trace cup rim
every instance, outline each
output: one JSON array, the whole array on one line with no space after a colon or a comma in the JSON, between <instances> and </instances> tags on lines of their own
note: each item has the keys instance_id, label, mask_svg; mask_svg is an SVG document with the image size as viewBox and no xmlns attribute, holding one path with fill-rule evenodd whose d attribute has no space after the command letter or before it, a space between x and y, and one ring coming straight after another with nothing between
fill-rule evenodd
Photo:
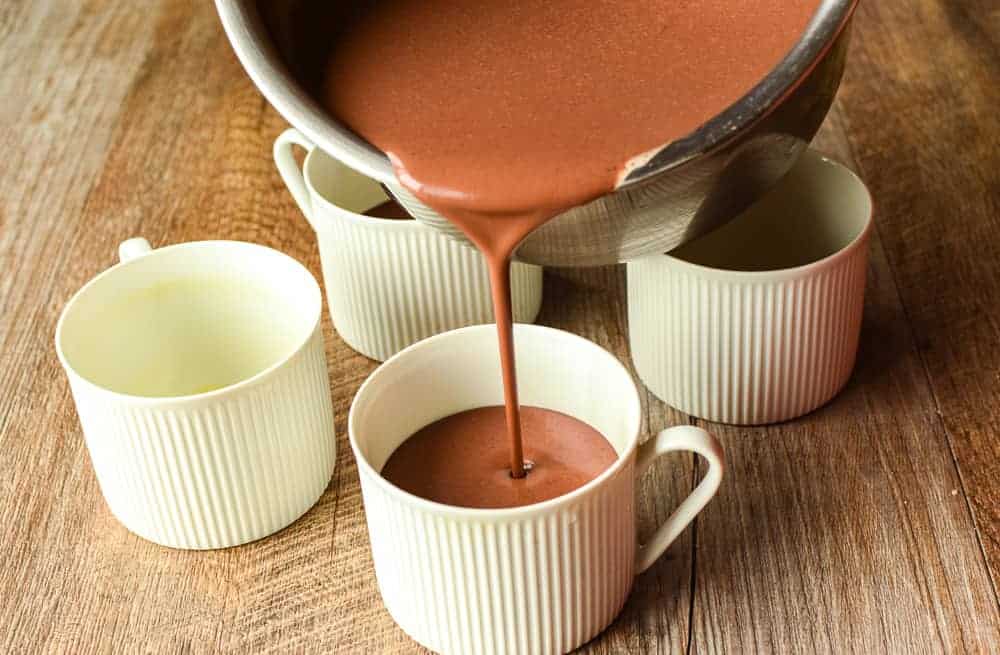
<instances>
[{"instance_id":1,"label":"cup rim","mask_svg":"<svg viewBox=\"0 0 1000 655\"><path fill-rule=\"evenodd\" d=\"M314 147L307 152L303 165L303 173L302 177L312 199L319 202L328 210L334 211L343 218L365 226L383 229L402 230L418 232L429 232L433 230L412 217L408 220L390 219L358 213L347 209L333 202L317 189L313 183L312 168L315 164L314 157L326 157L338 165L343 166L359 175L364 175L354 171L338 160L324 152L319 147ZM376 179L366 177L375 185L381 185ZM390 195L389 200L394 200Z\"/></svg>"},{"instance_id":2,"label":"cup rim","mask_svg":"<svg viewBox=\"0 0 1000 655\"><path fill-rule=\"evenodd\" d=\"M460 337L467 333L486 330L496 331L495 323L464 327L441 333L418 342L397 353L377 367L364 381L353 398L348 417L348 437L359 471L367 475L384 491L425 512L458 519L517 520L548 513L581 499L621 473L638 448L641 431L641 401L635 381L623 363L611 353L597 344L583 337L560 329L532 324L514 323L515 341L517 332L531 332L584 343L600 357L605 357L624 374L628 384L630 398L628 403L634 411L638 422L623 451L617 454L616 460L596 477L585 484L565 494L533 504L507 508L479 508L450 505L430 500L405 491L384 478L361 453L356 436L358 429L357 401L366 395L368 387L378 378L388 374L414 351L427 347L433 343Z\"/></svg>"},{"instance_id":3,"label":"cup rim","mask_svg":"<svg viewBox=\"0 0 1000 655\"><path fill-rule=\"evenodd\" d=\"M134 405L169 405L212 400L264 383L306 348L319 327L322 313L322 301L320 288L311 272L298 260L276 249L256 243L233 240L202 240L177 243L157 248L141 256L114 264L92 278L73 294L62 310L55 331L55 343L58 359L69 377L93 391L122 402ZM254 375L217 389L195 394L172 396L143 396L119 392L97 383L83 376L69 362L62 348L62 338L65 322L73 306L94 286L104 279L116 274L137 262L159 253L187 248L234 247L273 252L288 260L311 280L316 301L310 330L288 354Z\"/></svg>"},{"instance_id":4,"label":"cup rim","mask_svg":"<svg viewBox=\"0 0 1000 655\"><path fill-rule=\"evenodd\" d=\"M805 276L829 267L857 250L863 243L867 241L874 226L874 200L869 188L851 168L809 147L803 155L832 165L842 172L846 172L853 183L863 191L868 206L862 229L846 244L827 256L798 266L768 270L744 271L718 268L690 262L667 253L650 257L650 259L661 259L677 269L694 271L702 276L738 282L752 282L784 280Z\"/></svg>"}]
</instances>

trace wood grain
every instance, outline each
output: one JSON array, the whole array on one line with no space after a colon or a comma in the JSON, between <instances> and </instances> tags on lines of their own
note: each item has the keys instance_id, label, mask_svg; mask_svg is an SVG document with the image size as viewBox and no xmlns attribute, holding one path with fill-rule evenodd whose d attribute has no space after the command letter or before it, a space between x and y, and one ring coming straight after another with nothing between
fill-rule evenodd
<instances>
[{"instance_id":1,"label":"wood grain","mask_svg":"<svg viewBox=\"0 0 1000 655\"><path fill-rule=\"evenodd\" d=\"M960 486L969 501L993 577L994 589L1000 582L1000 427L1000 327L996 312L1000 302L1000 119L1000 4L990 0L961 2L913 0L905 3L863 3L858 23L852 74L843 88L844 108L857 165L874 190L880 205L879 231L910 330L960 473Z\"/></svg>"},{"instance_id":2,"label":"wood grain","mask_svg":"<svg viewBox=\"0 0 1000 655\"><path fill-rule=\"evenodd\" d=\"M717 501L720 511L705 514L699 522L694 645L698 652L989 652L1000 640L996 601L950 453L878 238L873 241L865 319L857 368L845 391L827 406L794 422L761 428L711 427L723 438L730 464L729 478ZM837 112L826 133L819 146L836 139Z\"/></svg>"},{"instance_id":3,"label":"wood grain","mask_svg":"<svg viewBox=\"0 0 1000 655\"><path fill-rule=\"evenodd\" d=\"M51 347L55 323L63 304L85 281L114 262L117 242L141 234L157 245L212 237L256 241L288 252L320 276L315 240L274 170L269 146L285 124L258 94L231 53L211 4L177 0L30 2L0 2L0 241L0 578L0 652L260 652L411 653L420 651L391 621L377 594L356 470L344 433L350 400L375 363L352 352L324 322L338 433L338 468L328 490L307 516L275 536L243 547L204 553L166 550L131 535L111 517L96 485L66 382ZM998 9L986 0L963 3L912 1L862 4L843 93L818 145L859 169L875 192L878 214L859 367L843 396L808 417L782 425L751 429L711 426L725 441L731 466L720 495L653 568L640 577L621 617L584 652L995 652L1000 641L1000 614L990 576L1000 565L998 450L1000 356L992 311L1000 297L998 262ZM622 267L547 271L542 323L582 333L629 363ZM686 454L655 467L641 484L640 507L644 532L662 520L697 481L698 463ZM688 418L646 394L644 437Z\"/></svg>"}]
</instances>

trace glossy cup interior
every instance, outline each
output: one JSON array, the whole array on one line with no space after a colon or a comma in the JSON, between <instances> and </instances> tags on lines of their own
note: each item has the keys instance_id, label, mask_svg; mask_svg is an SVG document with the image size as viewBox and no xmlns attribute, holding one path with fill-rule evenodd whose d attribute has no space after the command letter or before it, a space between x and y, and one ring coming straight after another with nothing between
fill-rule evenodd
<instances>
[{"instance_id":1,"label":"glossy cup interior","mask_svg":"<svg viewBox=\"0 0 1000 655\"><path fill-rule=\"evenodd\" d=\"M800 159L798 163L769 193L743 213L718 229L670 252L671 257L694 265L727 271L777 271L813 264L840 252L862 237L869 225L872 211L872 200L866 187L853 172L810 149Z\"/></svg>"},{"instance_id":2,"label":"glossy cup interior","mask_svg":"<svg viewBox=\"0 0 1000 655\"><path fill-rule=\"evenodd\" d=\"M66 370L98 387L123 395L145 397L184 397L214 391L246 381L279 365L305 344L318 324L321 308L320 290L311 274L294 259L266 247L241 242L211 241L182 244L155 250L114 267L92 280L68 303L57 329L57 348Z\"/></svg>"},{"instance_id":3,"label":"glossy cup interior","mask_svg":"<svg viewBox=\"0 0 1000 655\"><path fill-rule=\"evenodd\" d=\"M379 183L336 160L318 148L313 148L307 156L303 168L305 183L313 193L313 198L356 215L361 219L375 219L379 217L360 216L375 207L391 199Z\"/></svg>"}]
</instances>

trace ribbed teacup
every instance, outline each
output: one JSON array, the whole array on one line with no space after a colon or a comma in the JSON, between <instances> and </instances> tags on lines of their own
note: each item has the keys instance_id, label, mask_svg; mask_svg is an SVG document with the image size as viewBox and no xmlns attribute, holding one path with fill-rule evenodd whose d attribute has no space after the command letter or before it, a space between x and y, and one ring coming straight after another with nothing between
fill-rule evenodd
<instances>
[{"instance_id":1,"label":"ribbed teacup","mask_svg":"<svg viewBox=\"0 0 1000 655\"><path fill-rule=\"evenodd\" d=\"M766 424L804 415L832 399L846 383L854 366L861 326L873 202L864 184L849 169L809 150L788 175L767 196L725 226L670 253L627 264L629 332L632 358L640 378L657 397L686 413L712 421L737 424Z\"/></svg>"},{"instance_id":2,"label":"ribbed teacup","mask_svg":"<svg viewBox=\"0 0 1000 655\"><path fill-rule=\"evenodd\" d=\"M389 199L382 186L320 151L299 131L289 128L274 143L274 159L284 182L317 235L331 319L338 333L351 348L370 358L381 361L419 340L449 330L493 321L488 272L482 256L475 250L415 220L392 220L363 214ZM510 265L514 321L532 323L539 312L542 296L542 267L518 263ZM295 160L292 149L295 144L309 151L301 169Z\"/></svg>"},{"instance_id":3,"label":"ribbed teacup","mask_svg":"<svg viewBox=\"0 0 1000 655\"><path fill-rule=\"evenodd\" d=\"M320 320L322 303L319 286L308 270L287 255L259 245L232 241L189 242L152 250L144 239L131 239L120 246L121 262L90 281L68 303L57 326L56 349L69 381L96 476L110 510L129 530L150 541L176 548L207 549L233 546L265 537L293 522L315 503L330 481L336 460L333 414Z\"/></svg>"},{"instance_id":4,"label":"ribbed teacup","mask_svg":"<svg viewBox=\"0 0 1000 655\"><path fill-rule=\"evenodd\" d=\"M613 621L627 598L635 575L649 568L714 495L722 478L723 454L718 442L704 430L690 426L670 427L639 446L641 415L640 398L631 376L614 356L583 338L559 330L531 325L514 325L520 403L561 412L585 422L606 436L619 457L601 476L565 495L533 505L504 509L473 509L440 504L404 492L379 474L392 452L408 437L434 420L465 410L504 403L495 325L458 329L419 342L385 362L363 384L353 402L349 418L349 435L359 472L378 586L388 611L405 632L422 645L444 654L515 655L565 653L588 641ZM635 481L660 455L677 450L694 451L708 460L707 475L643 546L636 543Z\"/></svg>"}]
</instances>

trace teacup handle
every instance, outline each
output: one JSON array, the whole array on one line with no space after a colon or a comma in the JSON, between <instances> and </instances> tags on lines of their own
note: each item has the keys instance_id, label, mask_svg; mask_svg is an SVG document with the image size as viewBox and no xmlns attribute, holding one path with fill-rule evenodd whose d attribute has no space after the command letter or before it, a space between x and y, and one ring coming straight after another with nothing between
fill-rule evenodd
<instances>
[{"instance_id":1,"label":"teacup handle","mask_svg":"<svg viewBox=\"0 0 1000 655\"><path fill-rule=\"evenodd\" d=\"M703 457L708 462L708 469L703 479L692 492L654 533L647 544L639 545L636 556L636 574L642 573L654 563L713 497L720 486L725 465L723 449L717 439L707 431L693 426L677 426L664 430L641 446L638 453L636 467L636 478L641 477L653 462L666 453L677 451L691 451Z\"/></svg>"},{"instance_id":2,"label":"teacup handle","mask_svg":"<svg viewBox=\"0 0 1000 655\"><path fill-rule=\"evenodd\" d=\"M149 253L153 250L150 244L145 238L139 237L133 237L119 244L118 250L120 263L126 262Z\"/></svg>"},{"instance_id":3,"label":"teacup handle","mask_svg":"<svg viewBox=\"0 0 1000 655\"><path fill-rule=\"evenodd\" d=\"M303 173L294 157L292 149L295 144L309 152L316 146L313 142L295 128L288 128L276 138L273 147L273 158L284 183L289 190L303 214L314 230L317 229L313 220L310 195L304 179Z\"/></svg>"}]
</instances>

